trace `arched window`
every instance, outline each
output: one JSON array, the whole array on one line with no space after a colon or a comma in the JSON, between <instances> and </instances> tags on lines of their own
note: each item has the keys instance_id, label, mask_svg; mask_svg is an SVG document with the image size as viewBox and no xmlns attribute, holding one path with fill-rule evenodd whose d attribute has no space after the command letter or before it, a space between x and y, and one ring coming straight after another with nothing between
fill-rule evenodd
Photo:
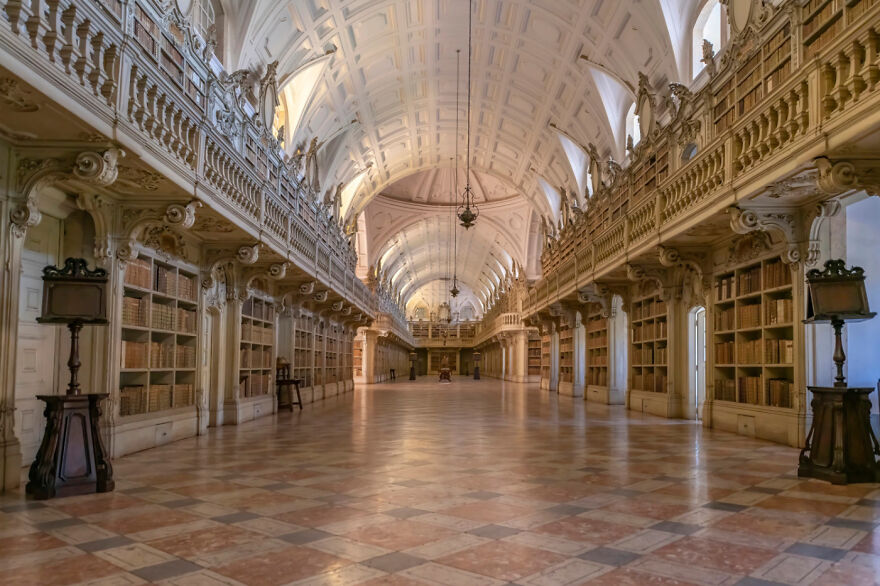
<instances>
[{"instance_id":1,"label":"arched window","mask_svg":"<svg viewBox=\"0 0 880 586\"><path fill-rule=\"evenodd\" d=\"M706 66L702 61L704 40L709 41L712 45L714 52L718 53L727 41L727 25L722 6L718 0L708 0L700 12L694 25L692 33L692 69L694 79Z\"/></svg>"},{"instance_id":2,"label":"arched window","mask_svg":"<svg viewBox=\"0 0 880 586\"><path fill-rule=\"evenodd\" d=\"M215 55L222 61L222 54L223 32L224 24L222 8L218 0L193 0L191 11L191 21L197 31L206 42L212 40L216 43L214 51Z\"/></svg>"},{"instance_id":3,"label":"arched window","mask_svg":"<svg viewBox=\"0 0 880 586\"><path fill-rule=\"evenodd\" d=\"M639 122L639 118L636 112L636 105L634 102L627 113L626 122L626 135L632 137L633 146L639 143L641 138Z\"/></svg>"}]
</instances>

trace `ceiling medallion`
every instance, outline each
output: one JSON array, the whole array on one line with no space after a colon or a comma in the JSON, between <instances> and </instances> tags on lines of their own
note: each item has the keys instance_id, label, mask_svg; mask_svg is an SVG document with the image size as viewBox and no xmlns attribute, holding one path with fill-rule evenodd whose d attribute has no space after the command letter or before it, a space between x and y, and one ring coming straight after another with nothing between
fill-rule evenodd
<instances>
[{"instance_id":1,"label":"ceiling medallion","mask_svg":"<svg viewBox=\"0 0 880 586\"><path fill-rule=\"evenodd\" d=\"M471 102L472 38L473 0L469 0L469 19L468 42L468 86L467 109L467 144L466 185L463 196L464 202L459 206L457 215L463 227L467 230L474 225L479 215L479 210L474 201L473 192L470 185L471 141Z\"/></svg>"}]
</instances>

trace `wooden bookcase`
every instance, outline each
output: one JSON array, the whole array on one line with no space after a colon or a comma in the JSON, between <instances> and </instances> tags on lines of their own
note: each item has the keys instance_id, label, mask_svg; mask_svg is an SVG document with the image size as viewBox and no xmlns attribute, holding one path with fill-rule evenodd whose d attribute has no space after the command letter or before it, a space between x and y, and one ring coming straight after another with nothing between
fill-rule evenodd
<instances>
[{"instance_id":1,"label":"wooden bookcase","mask_svg":"<svg viewBox=\"0 0 880 586\"><path fill-rule=\"evenodd\" d=\"M733 74L714 90L714 99L713 120L716 134L721 134L734 125L737 120L752 111L764 97L779 88L790 77L793 47L790 22L784 22L761 46L756 48L739 66Z\"/></svg>"},{"instance_id":2,"label":"wooden bookcase","mask_svg":"<svg viewBox=\"0 0 880 586\"><path fill-rule=\"evenodd\" d=\"M541 335L541 378L549 382L551 373L551 335L548 333Z\"/></svg>"},{"instance_id":3,"label":"wooden bookcase","mask_svg":"<svg viewBox=\"0 0 880 586\"><path fill-rule=\"evenodd\" d=\"M262 396L274 391L272 387L274 362L275 318L274 304L266 300L251 296L242 305L239 380L242 391L242 397L246 398Z\"/></svg>"},{"instance_id":4,"label":"wooden bookcase","mask_svg":"<svg viewBox=\"0 0 880 586\"><path fill-rule=\"evenodd\" d=\"M794 319L791 271L777 255L768 259L752 262L716 276L713 309L714 400L783 408L792 408L794 376Z\"/></svg>"},{"instance_id":5,"label":"wooden bookcase","mask_svg":"<svg viewBox=\"0 0 880 586\"><path fill-rule=\"evenodd\" d=\"M319 387L323 385L325 381L325 361L326 357L325 348L325 326L323 322L318 322L314 337L314 367L312 380L315 387Z\"/></svg>"},{"instance_id":6,"label":"wooden bookcase","mask_svg":"<svg viewBox=\"0 0 880 586\"><path fill-rule=\"evenodd\" d=\"M645 392L666 393L668 369L667 344L667 304L657 294L649 294L633 300L631 313L632 349L630 361L632 373L632 390Z\"/></svg>"},{"instance_id":7,"label":"wooden bookcase","mask_svg":"<svg viewBox=\"0 0 880 586\"><path fill-rule=\"evenodd\" d=\"M340 379L340 367L341 363L340 358L340 334L339 329L335 326L329 326L327 329L325 355L325 384L336 384Z\"/></svg>"},{"instance_id":8,"label":"wooden bookcase","mask_svg":"<svg viewBox=\"0 0 880 586\"><path fill-rule=\"evenodd\" d=\"M528 368L527 375L531 377L540 377L542 373L542 360L541 347L542 341L540 337L534 336L530 336L528 343Z\"/></svg>"},{"instance_id":9,"label":"wooden bookcase","mask_svg":"<svg viewBox=\"0 0 880 586\"><path fill-rule=\"evenodd\" d=\"M303 388L308 388L312 386L312 380L314 361L314 342L313 319L305 315L301 315L296 318L294 326L294 343L292 369L292 376L303 381L300 386Z\"/></svg>"},{"instance_id":10,"label":"wooden bookcase","mask_svg":"<svg viewBox=\"0 0 880 586\"><path fill-rule=\"evenodd\" d=\"M411 322L411 330L414 337L419 338L429 338L429 322Z\"/></svg>"},{"instance_id":11,"label":"wooden bookcase","mask_svg":"<svg viewBox=\"0 0 880 586\"><path fill-rule=\"evenodd\" d=\"M567 326L561 326L559 332L559 383L573 383L574 365L574 338L573 340L574 329Z\"/></svg>"},{"instance_id":12,"label":"wooden bookcase","mask_svg":"<svg viewBox=\"0 0 880 586\"><path fill-rule=\"evenodd\" d=\"M609 357L608 338L608 319L603 315L601 305L593 303L586 308L587 315L586 326L586 362L587 366L586 383L589 386L608 387L608 361Z\"/></svg>"},{"instance_id":13,"label":"wooden bookcase","mask_svg":"<svg viewBox=\"0 0 880 586\"><path fill-rule=\"evenodd\" d=\"M363 341L359 339L355 339L353 343L353 371L355 377L360 377L364 375L363 370Z\"/></svg>"},{"instance_id":14,"label":"wooden bookcase","mask_svg":"<svg viewBox=\"0 0 880 586\"><path fill-rule=\"evenodd\" d=\"M195 380L199 315L197 273L175 263L166 262L141 254L138 258L128 262L125 271L123 288L121 330L120 413L123 417L192 406L195 402Z\"/></svg>"}]
</instances>

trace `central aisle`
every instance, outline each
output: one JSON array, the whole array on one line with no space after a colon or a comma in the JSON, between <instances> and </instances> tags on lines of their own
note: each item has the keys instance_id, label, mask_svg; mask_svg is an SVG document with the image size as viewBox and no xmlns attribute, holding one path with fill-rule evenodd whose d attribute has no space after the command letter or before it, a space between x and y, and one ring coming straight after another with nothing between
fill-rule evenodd
<instances>
[{"instance_id":1,"label":"central aisle","mask_svg":"<svg viewBox=\"0 0 880 586\"><path fill-rule=\"evenodd\" d=\"M355 393L240 426L210 430L210 434L116 460L117 492L27 504L18 494L0 501L0 560L5 584L59 584L106 578L106 583L242 584L439 584L460 586L502 584L766 584L759 581L812 584L870 584L880 570L880 491L878 485L838 487L794 477L798 450L707 430L692 422L661 419L547 394L524 385L459 379L447 386L425 376L420 380L357 389Z\"/></svg>"}]
</instances>

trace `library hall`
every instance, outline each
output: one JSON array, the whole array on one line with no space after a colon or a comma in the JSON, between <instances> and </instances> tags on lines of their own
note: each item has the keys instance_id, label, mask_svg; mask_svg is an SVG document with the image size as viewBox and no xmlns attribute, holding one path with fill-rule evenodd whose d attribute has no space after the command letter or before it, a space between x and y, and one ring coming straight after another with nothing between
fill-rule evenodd
<instances>
[{"instance_id":1,"label":"library hall","mask_svg":"<svg viewBox=\"0 0 880 586\"><path fill-rule=\"evenodd\" d=\"M880 44L880 0L0 0L0 583L10 586L356 586L880 586Z\"/></svg>"}]
</instances>

